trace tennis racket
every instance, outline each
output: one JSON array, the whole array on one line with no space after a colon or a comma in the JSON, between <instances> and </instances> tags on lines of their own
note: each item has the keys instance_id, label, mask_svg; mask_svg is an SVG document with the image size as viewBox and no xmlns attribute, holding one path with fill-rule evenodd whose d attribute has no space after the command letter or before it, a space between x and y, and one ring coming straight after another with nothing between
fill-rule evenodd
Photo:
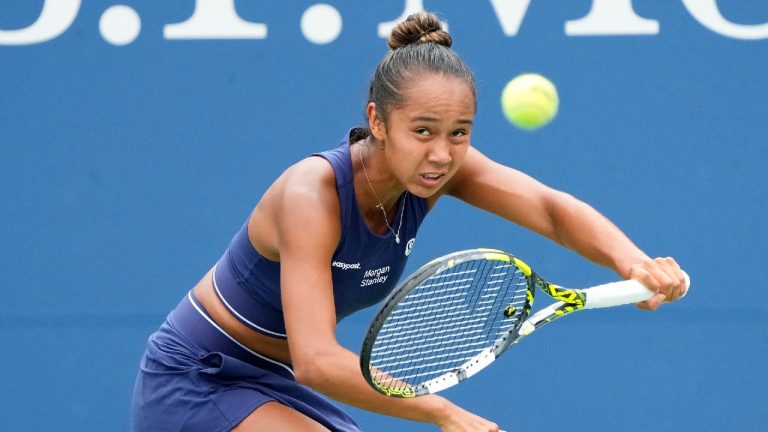
<instances>
[{"instance_id":1,"label":"tennis racket","mask_svg":"<svg viewBox=\"0 0 768 432\"><path fill-rule=\"evenodd\" d=\"M362 346L360 358L362 373L371 387L388 396L405 398L435 393L464 381L489 365L503 353L540 327L557 319L583 309L603 308L635 303L650 299L654 294L638 281L628 280L582 289L568 289L546 282L517 257L499 250L487 249L473 249L450 254L429 262L399 284L383 303L370 325ZM557 301L529 317L537 288ZM686 274L686 289L691 284Z\"/></svg>"}]
</instances>

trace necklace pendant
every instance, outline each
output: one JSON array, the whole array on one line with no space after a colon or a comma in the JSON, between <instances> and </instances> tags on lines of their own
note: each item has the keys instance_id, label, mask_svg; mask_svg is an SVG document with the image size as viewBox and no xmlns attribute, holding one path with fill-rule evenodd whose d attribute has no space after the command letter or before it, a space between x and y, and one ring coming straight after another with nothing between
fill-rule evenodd
<instances>
[{"instance_id":1,"label":"necklace pendant","mask_svg":"<svg viewBox=\"0 0 768 432\"><path fill-rule=\"evenodd\" d=\"M396 233L390 224L389 224L385 208L373 187L369 178L362 155L362 151L357 154L359 154L360 162L367 182L372 192L378 203L375 207L379 209L382 212L386 226L392 233L395 237L396 244L400 244L400 239L399 235L402 224L403 216L405 208L405 200L408 195L408 191L406 190L400 205L401 207L400 219L397 232Z\"/></svg>"}]
</instances>

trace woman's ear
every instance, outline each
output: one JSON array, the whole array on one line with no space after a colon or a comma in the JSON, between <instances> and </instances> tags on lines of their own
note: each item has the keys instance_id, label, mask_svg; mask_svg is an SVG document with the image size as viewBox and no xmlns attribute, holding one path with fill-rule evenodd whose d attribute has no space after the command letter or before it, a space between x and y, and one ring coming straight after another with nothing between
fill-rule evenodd
<instances>
[{"instance_id":1,"label":"woman's ear","mask_svg":"<svg viewBox=\"0 0 768 432\"><path fill-rule=\"evenodd\" d=\"M386 130L385 129L385 125L383 119L379 116L374 102L369 102L366 108L366 112L368 120L371 133L376 140L381 141L384 139Z\"/></svg>"}]
</instances>

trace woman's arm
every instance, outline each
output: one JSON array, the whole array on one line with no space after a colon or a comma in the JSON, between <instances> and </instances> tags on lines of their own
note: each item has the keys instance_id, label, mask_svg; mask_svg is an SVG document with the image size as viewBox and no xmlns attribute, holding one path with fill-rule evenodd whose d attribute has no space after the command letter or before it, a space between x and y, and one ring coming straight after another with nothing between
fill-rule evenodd
<instances>
[{"instance_id":1,"label":"woman's arm","mask_svg":"<svg viewBox=\"0 0 768 432\"><path fill-rule=\"evenodd\" d=\"M470 147L463 165L446 187L445 193L452 195L472 205L498 215L545 236L594 262L612 269L624 278L631 278L639 280L658 294L646 302L637 305L643 309L657 309L661 303L679 298L685 288L684 277L677 263L672 258L660 258L652 259L641 250L615 225L592 207L568 194L550 188L521 172L494 162L475 149Z\"/></svg>"},{"instance_id":2,"label":"woman's arm","mask_svg":"<svg viewBox=\"0 0 768 432\"><path fill-rule=\"evenodd\" d=\"M335 336L336 319L331 274L332 255L340 239L339 205L333 176L326 162L316 158L294 168L296 172L287 175L277 191L274 219L277 224L281 270L282 300L291 358L297 380L337 400L366 410L416 421L433 423L447 430L497 430L495 425L456 406L441 397L431 396L408 399L389 398L372 389L365 381L359 368L359 357L340 345Z\"/></svg>"}]
</instances>

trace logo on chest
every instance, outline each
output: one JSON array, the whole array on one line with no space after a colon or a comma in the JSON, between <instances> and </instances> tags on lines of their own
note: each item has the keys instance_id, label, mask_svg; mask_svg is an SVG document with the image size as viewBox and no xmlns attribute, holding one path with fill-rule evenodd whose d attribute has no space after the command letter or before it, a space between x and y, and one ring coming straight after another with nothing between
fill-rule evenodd
<instances>
[{"instance_id":1,"label":"logo on chest","mask_svg":"<svg viewBox=\"0 0 768 432\"><path fill-rule=\"evenodd\" d=\"M390 266L385 266L380 268L371 270L366 270L363 276L360 286L364 287L376 284L380 284L384 283L387 279L389 275L390 270Z\"/></svg>"},{"instance_id":2,"label":"logo on chest","mask_svg":"<svg viewBox=\"0 0 768 432\"><path fill-rule=\"evenodd\" d=\"M359 263L346 263L337 261L333 261L331 266L345 270L360 269L362 265L358 262Z\"/></svg>"},{"instance_id":3,"label":"logo on chest","mask_svg":"<svg viewBox=\"0 0 768 432\"><path fill-rule=\"evenodd\" d=\"M405 256L409 256L413 248L415 242L415 238L411 238L407 243L405 249Z\"/></svg>"}]
</instances>

